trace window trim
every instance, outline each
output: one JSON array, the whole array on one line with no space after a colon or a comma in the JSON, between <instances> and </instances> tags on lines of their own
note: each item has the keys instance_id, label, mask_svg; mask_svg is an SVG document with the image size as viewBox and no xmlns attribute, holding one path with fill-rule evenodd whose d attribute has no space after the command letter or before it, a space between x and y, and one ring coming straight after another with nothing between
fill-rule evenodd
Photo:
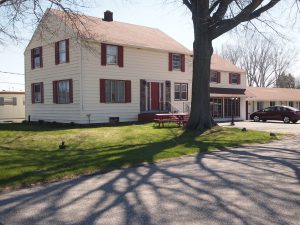
<instances>
[{"instance_id":1,"label":"window trim","mask_svg":"<svg viewBox=\"0 0 300 225\"><path fill-rule=\"evenodd\" d=\"M215 70L211 70L210 73L210 83L217 84L217 83L221 83L221 79L220 72ZM212 73L214 73L216 76L216 81L212 81L211 78Z\"/></svg>"},{"instance_id":2,"label":"window trim","mask_svg":"<svg viewBox=\"0 0 300 225\"><path fill-rule=\"evenodd\" d=\"M43 55L42 47L40 47L42 46L31 49L31 67L32 71L33 69L42 68L43 66L43 59L42 55ZM38 67L35 63L35 58L38 58L36 57L35 56L35 50L38 49L39 51L39 55L38 57L40 61L40 65Z\"/></svg>"},{"instance_id":3,"label":"window trim","mask_svg":"<svg viewBox=\"0 0 300 225\"><path fill-rule=\"evenodd\" d=\"M181 60L181 54L177 53L172 53L172 71L181 71L182 64L181 66L182 63ZM174 56L177 56L178 58L179 63L179 67L178 68L174 68L174 64L175 60L174 62Z\"/></svg>"},{"instance_id":4,"label":"window trim","mask_svg":"<svg viewBox=\"0 0 300 225\"><path fill-rule=\"evenodd\" d=\"M56 104L63 104L61 105L72 104L73 102L73 80L71 79L65 79L63 80L57 80L53 81L53 103ZM69 83L69 102L65 103L60 103L59 100L59 95L58 91L59 93L58 84L59 82L63 82L64 81L68 81Z\"/></svg>"},{"instance_id":5,"label":"window trim","mask_svg":"<svg viewBox=\"0 0 300 225\"><path fill-rule=\"evenodd\" d=\"M111 44L101 43L101 65L104 66L108 65L111 66L115 66L124 67L124 47L119 45L115 45ZM107 46L113 46L117 47L117 62L118 63L114 64L107 63Z\"/></svg>"},{"instance_id":6,"label":"window trim","mask_svg":"<svg viewBox=\"0 0 300 225\"><path fill-rule=\"evenodd\" d=\"M119 65L119 49L117 45L115 45L107 44L106 47L106 64L109 65ZM108 53L108 48L110 47L114 47L116 50L116 62L114 63L110 63L108 62L108 58L109 54Z\"/></svg>"},{"instance_id":7,"label":"window trim","mask_svg":"<svg viewBox=\"0 0 300 225\"><path fill-rule=\"evenodd\" d=\"M131 80L127 80L111 79L101 79L99 80L100 84L99 86L100 88L100 103L113 104L121 104L130 103L132 102L131 95L132 90L131 85ZM124 102L107 102L106 99L106 82L107 80L114 81L120 81L124 82Z\"/></svg>"},{"instance_id":8,"label":"window trim","mask_svg":"<svg viewBox=\"0 0 300 225\"><path fill-rule=\"evenodd\" d=\"M43 82L38 82L40 83L32 83L31 86L31 90L32 104L43 104L44 102L44 91ZM40 86L41 100L38 102L35 101L35 97L34 86L35 86L38 85Z\"/></svg>"},{"instance_id":9,"label":"window trim","mask_svg":"<svg viewBox=\"0 0 300 225\"><path fill-rule=\"evenodd\" d=\"M69 39L63 39L65 40L61 40L57 42L55 42L55 63L56 65L61 64L65 64L70 62L70 54ZM61 62L60 55L60 44L61 42L65 42L66 59L66 61L65 62Z\"/></svg>"},{"instance_id":10,"label":"window trim","mask_svg":"<svg viewBox=\"0 0 300 225\"><path fill-rule=\"evenodd\" d=\"M174 83L174 101L188 101L188 83ZM182 97L182 85L186 85L186 97L184 100ZM179 92L180 98L178 99L176 99L175 95L176 89L176 85L179 85Z\"/></svg>"},{"instance_id":11,"label":"window trim","mask_svg":"<svg viewBox=\"0 0 300 225\"><path fill-rule=\"evenodd\" d=\"M185 72L185 54L175 53L173 53L169 52L169 71L178 71ZM180 59L180 68L178 69L173 67L173 55L179 55Z\"/></svg>"},{"instance_id":12,"label":"window trim","mask_svg":"<svg viewBox=\"0 0 300 225\"><path fill-rule=\"evenodd\" d=\"M241 82L241 74L239 73L229 73L229 84L235 85L239 85ZM235 75L237 75L237 82L235 83L232 82L232 77Z\"/></svg>"}]
</instances>

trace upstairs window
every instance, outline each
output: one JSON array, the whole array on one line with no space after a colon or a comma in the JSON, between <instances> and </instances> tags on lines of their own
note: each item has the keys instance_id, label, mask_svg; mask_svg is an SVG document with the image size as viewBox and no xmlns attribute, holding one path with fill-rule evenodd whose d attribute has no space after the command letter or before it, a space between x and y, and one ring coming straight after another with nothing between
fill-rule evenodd
<instances>
[{"instance_id":1,"label":"upstairs window","mask_svg":"<svg viewBox=\"0 0 300 225\"><path fill-rule=\"evenodd\" d=\"M178 101L184 101L188 100L188 84L186 83L175 83L175 88L174 99Z\"/></svg>"},{"instance_id":2,"label":"upstairs window","mask_svg":"<svg viewBox=\"0 0 300 225\"><path fill-rule=\"evenodd\" d=\"M174 70L185 72L185 56L184 54L170 53L169 54L169 71L173 71Z\"/></svg>"},{"instance_id":3,"label":"upstairs window","mask_svg":"<svg viewBox=\"0 0 300 225\"><path fill-rule=\"evenodd\" d=\"M39 68L43 67L42 56L42 47L37 47L39 48L35 48L31 50L31 67L32 69Z\"/></svg>"},{"instance_id":4,"label":"upstairs window","mask_svg":"<svg viewBox=\"0 0 300 225\"><path fill-rule=\"evenodd\" d=\"M213 83L220 83L220 72L214 71L210 71L210 82Z\"/></svg>"},{"instance_id":5,"label":"upstairs window","mask_svg":"<svg viewBox=\"0 0 300 225\"><path fill-rule=\"evenodd\" d=\"M43 84L42 82L40 83L34 83L31 85L32 101L33 105L35 103L43 103L44 99L43 94Z\"/></svg>"},{"instance_id":6,"label":"upstairs window","mask_svg":"<svg viewBox=\"0 0 300 225\"><path fill-rule=\"evenodd\" d=\"M59 64L68 63L69 61L69 39L67 39L55 43L55 64Z\"/></svg>"},{"instance_id":7,"label":"upstairs window","mask_svg":"<svg viewBox=\"0 0 300 225\"><path fill-rule=\"evenodd\" d=\"M179 54L172 54L172 69L175 70L181 70L181 55Z\"/></svg>"},{"instance_id":8,"label":"upstairs window","mask_svg":"<svg viewBox=\"0 0 300 225\"><path fill-rule=\"evenodd\" d=\"M236 73L230 73L229 76L229 83L232 84L240 84L240 74Z\"/></svg>"},{"instance_id":9,"label":"upstairs window","mask_svg":"<svg viewBox=\"0 0 300 225\"><path fill-rule=\"evenodd\" d=\"M53 102L57 104L66 104L73 103L73 83L71 79L67 80L53 81Z\"/></svg>"},{"instance_id":10,"label":"upstairs window","mask_svg":"<svg viewBox=\"0 0 300 225\"><path fill-rule=\"evenodd\" d=\"M103 43L101 45L101 65L105 66L106 65L117 65L120 67L124 67L124 50L123 46L110 45Z\"/></svg>"},{"instance_id":11,"label":"upstairs window","mask_svg":"<svg viewBox=\"0 0 300 225\"><path fill-rule=\"evenodd\" d=\"M106 56L107 64L112 65L116 65L118 60L117 61L118 57L118 50L117 46L107 45L107 54Z\"/></svg>"}]
</instances>

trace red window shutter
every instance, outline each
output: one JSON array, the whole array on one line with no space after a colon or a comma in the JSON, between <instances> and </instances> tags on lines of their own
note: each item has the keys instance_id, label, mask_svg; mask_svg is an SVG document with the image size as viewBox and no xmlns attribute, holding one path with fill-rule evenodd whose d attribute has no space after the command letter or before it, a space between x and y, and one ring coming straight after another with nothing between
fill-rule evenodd
<instances>
[{"instance_id":1,"label":"red window shutter","mask_svg":"<svg viewBox=\"0 0 300 225\"><path fill-rule=\"evenodd\" d=\"M40 67L43 67L43 54L42 47L39 47L40 59Z\"/></svg>"},{"instance_id":2,"label":"red window shutter","mask_svg":"<svg viewBox=\"0 0 300 225\"><path fill-rule=\"evenodd\" d=\"M73 103L73 80L71 79L69 79L69 95L70 103Z\"/></svg>"},{"instance_id":3,"label":"red window shutter","mask_svg":"<svg viewBox=\"0 0 300 225\"><path fill-rule=\"evenodd\" d=\"M34 89L34 84L31 84L31 96L32 104L36 103L35 102Z\"/></svg>"},{"instance_id":4,"label":"red window shutter","mask_svg":"<svg viewBox=\"0 0 300 225\"><path fill-rule=\"evenodd\" d=\"M188 87L188 82L187 85L187 99L186 97L187 101L189 99L188 90L189 90Z\"/></svg>"},{"instance_id":5,"label":"red window shutter","mask_svg":"<svg viewBox=\"0 0 300 225\"><path fill-rule=\"evenodd\" d=\"M104 103L106 102L105 87L105 79L100 79L100 103Z\"/></svg>"},{"instance_id":6,"label":"red window shutter","mask_svg":"<svg viewBox=\"0 0 300 225\"><path fill-rule=\"evenodd\" d=\"M220 72L217 72L217 83L221 83L221 77L220 74L221 76Z\"/></svg>"},{"instance_id":7,"label":"red window shutter","mask_svg":"<svg viewBox=\"0 0 300 225\"><path fill-rule=\"evenodd\" d=\"M35 68L34 59L34 49L31 49L31 69L34 69Z\"/></svg>"},{"instance_id":8,"label":"red window shutter","mask_svg":"<svg viewBox=\"0 0 300 225\"><path fill-rule=\"evenodd\" d=\"M40 83L41 97L41 103L44 103L44 91L43 82Z\"/></svg>"},{"instance_id":9,"label":"red window shutter","mask_svg":"<svg viewBox=\"0 0 300 225\"><path fill-rule=\"evenodd\" d=\"M59 42L56 42L55 45L55 63L56 65L59 64Z\"/></svg>"},{"instance_id":10,"label":"red window shutter","mask_svg":"<svg viewBox=\"0 0 300 225\"><path fill-rule=\"evenodd\" d=\"M118 63L119 67L124 67L124 50L123 46L118 46Z\"/></svg>"},{"instance_id":11,"label":"red window shutter","mask_svg":"<svg viewBox=\"0 0 300 225\"><path fill-rule=\"evenodd\" d=\"M183 54L181 54L181 71L184 72L185 72L185 55Z\"/></svg>"},{"instance_id":12,"label":"red window shutter","mask_svg":"<svg viewBox=\"0 0 300 225\"><path fill-rule=\"evenodd\" d=\"M169 71L172 71L172 53L169 53Z\"/></svg>"},{"instance_id":13,"label":"red window shutter","mask_svg":"<svg viewBox=\"0 0 300 225\"><path fill-rule=\"evenodd\" d=\"M238 84L242 83L241 82L241 77L239 73L238 75Z\"/></svg>"},{"instance_id":14,"label":"red window shutter","mask_svg":"<svg viewBox=\"0 0 300 225\"><path fill-rule=\"evenodd\" d=\"M233 74L229 73L229 84L232 84L232 75Z\"/></svg>"},{"instance_id":15,"label":"red window shutter","mask_svg":"<svg viewBox=\"0 0 300 225\"><path fill-rule=\"evenodd\" d=\"M69 39L64 40L66 41L66 62L69 63L70 61L70 53L69 49L70 51L69 44Z\"/></svg>"},{"instance_id":16,"label":"red window shutter","mask_svg":"<svg viewBox=\"0 0 300 225\"><path fill-rule=\"evenodd\" d=\"M57 104L58 102L58 95L57 91L58 91L57 85L57 81L53 81L53 103Z\"/></svg>"},{"instance_id":17,"label":"red window shutter","mask_svg":"<svg viewBox=\"0 0 300 225\"><path fill-rule=\"evenodd\" d=\"M107 56L106 51L106 44L102 43L101 44L101 65L106 65L107 64L106 59L106 54Z\"/></svg>"},{"instance_id":18,"label":"red window shutter","mask_svg":"<svg viewBox=\"0 0 300 225\"><path fill-rule=\"evenodd\" d=\"M125 83L125 103L131 103L131 82L130 80L126 80Z\"/></svg>"}]
</instances>

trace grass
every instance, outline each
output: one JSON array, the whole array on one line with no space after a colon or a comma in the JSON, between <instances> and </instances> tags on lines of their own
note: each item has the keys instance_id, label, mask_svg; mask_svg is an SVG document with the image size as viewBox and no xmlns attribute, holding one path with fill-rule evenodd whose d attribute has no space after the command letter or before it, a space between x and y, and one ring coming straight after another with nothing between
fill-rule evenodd
<instances>
[{"instance_id":1,"label":"grass","mask_svg":"<svg viewBox=\"0 0 300 225\"><path fill-rule=\"evenodd\" d=\"M56 128L52 126L42 125L10 124L0 124L0 188L11 187L17 188L39 182L48 182L87 173L91 173L101 169L110 169L133 165L145 162L152 162L163 159L177 157L188 154L192 154L248 143L266 142L274 139L267 133L252 131L243 132L238 129L217 127L200 135L199 133L184 132L182 129L175 126L170 126L166 128L155 128L153 124L135 125L130 125L114 127L68 128ZM67 148L63 150L58 150L58 145L62 140L66 142Z\"/></svg>"}]
</instances>

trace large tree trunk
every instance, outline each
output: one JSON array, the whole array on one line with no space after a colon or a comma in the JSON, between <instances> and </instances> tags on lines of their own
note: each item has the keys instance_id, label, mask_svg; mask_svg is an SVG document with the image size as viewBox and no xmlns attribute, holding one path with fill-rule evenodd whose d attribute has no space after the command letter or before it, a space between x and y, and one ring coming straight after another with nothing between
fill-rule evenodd
<instances>
[{"instance_id":1,"label":"large tree trunk","mask_svg":"<svg viewBox=\"0 0 300 225\"><path fill-rule=\"evenodd\" d=\"M209 35L208 23L203 23L203 20L209 18L208 6L205 5L208 4L208 1L201 1L193 10L193 14L194 32L195 38L193 47L194 49L194 54L192 88L192 96L191 111L189 120L187 124L187 129L192 130L197 130L210 129L214 124L210 111L210 67L211 57L213 52L212 41Z\"/></svg>"}]
</instances>

